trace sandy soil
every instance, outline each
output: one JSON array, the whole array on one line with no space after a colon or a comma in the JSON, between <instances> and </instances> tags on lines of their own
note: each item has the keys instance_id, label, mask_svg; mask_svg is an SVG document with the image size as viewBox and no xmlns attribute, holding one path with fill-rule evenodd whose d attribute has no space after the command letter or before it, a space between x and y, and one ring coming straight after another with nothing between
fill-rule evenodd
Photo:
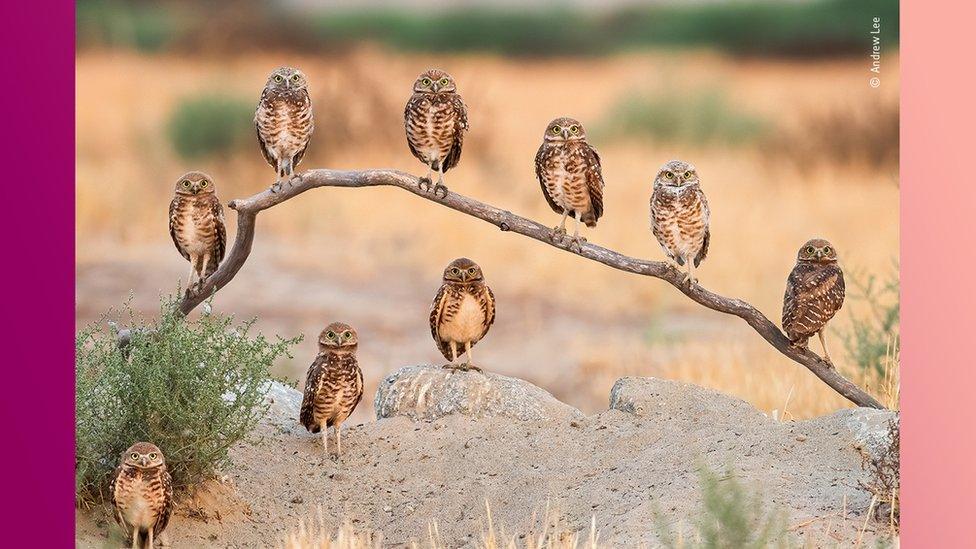
<instances>
[{"instance_id":1,"label":"sandy soil","mask_svg":"<svg viewBox=\"0 0 976 549\"><path fill-rule=\"evenodd\" d=\"M693 521L700 504L698 468L704 465L716 471L729 467L742 482L761 493L764 506L786 510L797 540L816 546L851 544L863 526L870 497L857 486L862 474L858 448L867 445L891 412L847 410L810 421L777 423L742 401L690 385L647 378L633 379L614 391L613 408L590 416L573 415L542 421L521 421L508 417L469 417L458 413L419 423L401 415L354 426L343 434L343 454L337 462L323 455L319 437L309 434L296 422L300 394L281 385L274 388L272 409L250 442L232 449L233 465L220 480L208 483L200 493L181 503L168 531L171 547L274 547L303 520L320 513L327 526L338 527L343 521L382 532L384 545L397 546L427 539L429 525L436 523L445 546L458 547L478 542L484 529L485 503L490 503L495 524L501 524L510 535L524 534L533 527L533 513L542 513L547 501L569 531L586 530L594 519L601 541L612 546L656 546L655 515L660 512L671 525ZM78 547L104 547L116 530L103 509L78 513ZM870 544L877 534L872 522L863 536Z\"/></svg>"}]
</instances>

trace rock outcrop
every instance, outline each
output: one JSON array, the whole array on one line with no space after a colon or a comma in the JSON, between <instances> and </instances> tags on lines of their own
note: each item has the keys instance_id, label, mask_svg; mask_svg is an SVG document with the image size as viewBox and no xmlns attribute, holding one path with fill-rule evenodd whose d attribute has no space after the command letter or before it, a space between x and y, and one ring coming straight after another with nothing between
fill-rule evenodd
<instances>
[{"instance_id":1,"label":"rock outcrop","mask_svg":"<svg viewBox=\"0 0 976 549\"><path fill-rule=\"evenodd\" d=\"M387 376L377 388L374 405L378 419L403 416L416 420L433 420L446 416L456 414L477 418L494 417L500 416L523 421L554 421L583 417L582 413L575 408L559 401L546 391L525 381L496 374L473 371L457 371L435 366L413 366L402 368Z\"/></svg>"}]
</instances>

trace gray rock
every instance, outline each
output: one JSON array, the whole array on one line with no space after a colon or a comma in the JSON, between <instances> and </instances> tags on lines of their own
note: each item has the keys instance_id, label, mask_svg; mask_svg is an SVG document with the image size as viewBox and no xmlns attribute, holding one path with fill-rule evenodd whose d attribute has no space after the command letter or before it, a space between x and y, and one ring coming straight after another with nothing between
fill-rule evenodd
<instances>
[{"instance_id":1,"label":"gray rock","mask_svg":"<svg viewBox=\"0 0 976 549\"><path fill-rule=\"evenodd\" d=\"M740 421L744 417L759 421L767 421L766 416L750 404L740 399L692 384L649 377L626 377L617 380L611 390L609 408L644 417L670 419L693 419L705 417L717 420L737 416Z\"/></svg>"},{"instance_id":2,"label":"gray rock","mask_svg":"<svg viewBox=\"0 0 976 549\"><path fill-rule=\"evenodd\" d=\"M374 405L378 419L403 416L416 420L434 420L445 416L457 414L477 418L499 416L528 421L554 421L584 417L579 410L557 400L548 392L525 381L490 373L454 371L437 366L412 366L402 368L387 376L377 388Z\"/></svg>"}]
</instances>

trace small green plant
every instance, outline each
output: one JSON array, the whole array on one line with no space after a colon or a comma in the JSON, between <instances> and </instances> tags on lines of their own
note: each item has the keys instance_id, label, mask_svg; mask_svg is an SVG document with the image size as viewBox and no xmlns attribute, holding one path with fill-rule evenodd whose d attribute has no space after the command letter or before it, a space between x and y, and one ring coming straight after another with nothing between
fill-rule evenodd
<instances>
[{"instance_id":1,"label":"small green plant","mask_svg":"<svg viewBox=\"0 0 976 549\"><path fill-rule=\"evenodd\" d=\"M763 135L767 127L765 120L735 107L719 89L707 89L685 94L671 92L655 95L632 93L620 98L594 132L598 138L643 137L673 143L692 143L699 144L716 142L732 145L747 142Z\"/></svg>"},{"instance_id":2,"label":"small green plant","mask_svg":"<svg viewBox=\"0 0 976 549\"><path fill-rule=\"evenodd\" d=\"M278 356L290 356L287 349L302 338L269 340L260 335L249 335L253 321L235 324L232 318L206 312L193 322L179 315L175 298L162 298L159 319L148 322L137 318L128 304L124 304L118 316L130 329L127 343L120 345L118 332L90 324L76 335L76 495L80 503L103 499L121 453L135 441L151 441L163 450L174 484L179 489L202 479L226 463L229 448L246 437L266 411L265 396L269 388L269 367Z\"/></svg>"},{"instance_id":3,"label":"small green plant","mask_svg":"<svg viewBox=\"0 0 976 549\"><path fill-rule=\"evenodd\" d=\"M194 159L217 154L228 154L254 138L253 113L254 108L251 102L222 95L208 94L184 98L177 106L170 118L167 129L169 139L176 152L185 159Z\"/></svg>"},{"instance_id":4,"label":"small green plant","mask_svg":"<svg viewBox=\"0 0 976 549\"><path fill-rule=\"evenodd\" d=\"M873 374L878 379L886 379L897 373L900 344L899 328L900 324L900 304L899 281L897 271L881 282L875 275L866 275L856 272L851 273L846 277L848 298L866 303L868 314L853 317L850 331L840 334L848 357L862 374Z\"/></svg>"},{"instance_id":5,"label":"small green plant","mask_svg":"<svg viewBox=\"0 0 976 549\"><path fill-rule=\"evenodd\" d=\"M787 530L787 517L785 512L777 510L768 510L764 508L759 492L751 493L735 476L729 469L722 475L712 471L706 466L702 466L699 471L702 495L702 508L700 514L693 520L694 530L689 537L675 532L662 513L656 513L658 536L664 546L673 549L701 548L706 549L758 549L770 547L786 548L792 546Z\"/></svg>"}]
</instances>

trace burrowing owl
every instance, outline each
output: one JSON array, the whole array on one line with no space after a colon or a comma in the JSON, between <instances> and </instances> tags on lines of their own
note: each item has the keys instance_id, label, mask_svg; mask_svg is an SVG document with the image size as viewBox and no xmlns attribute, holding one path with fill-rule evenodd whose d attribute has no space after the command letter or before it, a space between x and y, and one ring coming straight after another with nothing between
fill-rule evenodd
<instances>
[{"instance_id":1,"label":"burrowing owl","mask_svg":"<svg viewBox=\"0 0 976 549\"><path fill-rule=\"evenodd\" d=\"M555 212L562 215L561 224L552 231L552 241L560 241L566 234L566 218L571 215L575 221L575 231L570 245L580 249L580 242L586 240L579 236L579 225L581 221L589 227L595 227L603 212L603 191L604 185L599 154L587 143L585 130L578 120L563 117L555 119L547 126L543 141L535 158L536 174L547 202Z\"/></svg>"},{"instance_id":2,"label":"burrowing owl","mask_svg":"<svg viewBox=\"0 0 976 549\"><path fill-rule=\"evenodd\" d=\"M132 548L151 548L167 526L173 506L173 496L172 481L165 464L164 456L156 445L146 442L137 442L124 453L115 474L110 492L116 519L126 534L132 536Z\"/></svg>"},{"instance_id":3,"label":"burrowing owl","mask_svg":"<svg viewBox=\"0 0 976 549\"><path fill-rule=\"evenodd\" d=\"M650 220L652 232L668 257L687 269L685 281L691 284L698 283L693 270L706 258L710 238L709 227L709 208L704 194L701 188L698 174L694 166L679 160L670 160L659 170L653 184L653 192L650 201Z\"/></svg>"},{"instance_id":4,"label":"burrowing owl","mask_svg":"<svg viewBox=\"0 0 976 549\"><path fill-rule=\"evenodd\" d=\"M300 70L289 67L280 67L272 72L261 95L254 117L258 140L265 159L277 172L278 180L272 187L272 191L280 190L281 183L286 177L290 182L296 168L304 156L314 129L312 106L308 91L306 77Z\"/></svg>"},{"instance_id":5,"label":"burrowing owl","mask_svg":"<svg viewBox=\"0 0 976 549\"><path fill-rule=\"evenodd\" d=\"M169 227L171 236L180 254L190 262L191 268L188 280L188 289L192 287L195 279L201 283L218 268L219 263L223 260L226 246L226 233L222 207L216 195L213 178L202 172L192 171L180 177L175 186L175 195L169 207Z\"/></svg>"},{"instance_id":6,"label":"burrowing owl","mask_svg":"<svg viewBox=\"0 0 976 549\"><path fill-rule=\"evenodd\" d=\"M443 183L444 173L458 164L462 149L464 133L469 129L466 106L458 93L454 79L444 71L432 69L420 75L414 83L413 94L406 105L404 118L407 142L412 154L428 167L427 175L420 182L421 189L430 192L443 192L446 197L447 188ZM438 181L435 185L431 179L433 170L438 172Z\"/></svg>"},{"instance_id":7,"label":"burrowing owl","mask_svg":"<svg viewBox=\"0 0 976 549\"><path fill-rule=\"evenodd\" d=\"M486 335L495 318L495 303L493 293L486 284L481 268L472 260L465 258L458 258L451 262L446 268L443 274L443 282L433 301L429 320L432 335L439 350L451 363L447 368L466 370L472 369L481 370L472 364L471 348ZM458 358L459 349L463 349L466 354L467 362L458 366L453 364Z\"/></svg>"},{"instance_id":8,"label":"burrowing owl","mask_svg":"<svg viewBox=\"0 0 976 549\"><path fill-rule=\"evenodd\" d=\"M838 264L836 250L828 241L821 239L812 239L802 246L797 255L797 261L788 278L784 300L782 322L785 333L794 345L805 348L810 337L817 333L822 344L826 361L831 362L825 341L824 330L828 322L842 306L845 298L845 284L842 270Z\"/></svg>"},{"instance_id":9,"label":"burrowing owl","mask_svg":"<svg viewBox=\"0 0 976 549\"><path fill-rule=\"evenodd\" d=\"M363 375L357 361L358 336L355 330L346 324L339 322L334 322L326 327L319 336L319 352L308 371L300 415L300 421L311 433L321 433L324 450L328 454L328 427L334 427L336 443L336 455L341 455L341 424L354 410L361 399L364 389Z\"/></svg>"}]
</instances>

